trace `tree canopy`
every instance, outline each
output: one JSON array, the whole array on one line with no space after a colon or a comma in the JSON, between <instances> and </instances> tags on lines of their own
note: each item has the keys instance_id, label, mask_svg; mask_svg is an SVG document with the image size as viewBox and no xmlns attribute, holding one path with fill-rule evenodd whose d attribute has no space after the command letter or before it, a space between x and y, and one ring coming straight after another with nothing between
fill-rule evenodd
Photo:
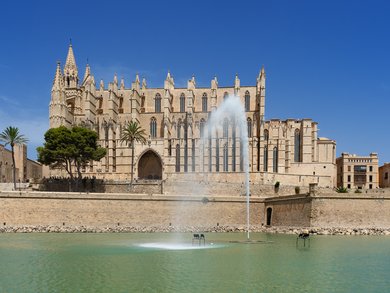
<instances>
[{"instance_id":1,"label":"tree canopy","mask_svg":"<svg viewBox=\"0 0 390 293\"><path fill-rule=\"evenodd\" d=\"M69 175L72 180L77 172L78 179L82 178L81 169L93 161L98 161L106 155L106 149L101 147L97 144L98 136L96 132L85 128L76 126L70 129L63 126L56 128L52 128L47 131L44 136L45 140L44 147L37 147L38 157L38 161L44 165L48 165L52 168L61 169L65 170Z\"/></svg>"}]
</instances>

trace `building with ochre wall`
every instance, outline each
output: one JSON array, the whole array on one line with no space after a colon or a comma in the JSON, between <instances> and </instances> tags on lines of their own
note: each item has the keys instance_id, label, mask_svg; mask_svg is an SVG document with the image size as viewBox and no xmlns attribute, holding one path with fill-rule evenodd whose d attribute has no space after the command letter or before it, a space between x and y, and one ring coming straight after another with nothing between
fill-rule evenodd
<instances>
[{"instance_id":1,"label":"building with ochre wall","mask_svg":"<svg viewBox=\"0 0 390 293\"><path fill-rule=\"evenodd\" d=\"M14 148L15 157L16 175L16 182L26 182L32 180L37 180L42 178L42 165L35 161L27 158L27 145L15 145ZM13 182L13 168L12 155L11 151L0 144L0 183L9 183Z\"/></svg>"},{"instance_id":2,"label":"building with ochre wall","mask_svg":"<svg viewBox=\"0 0 390 293\"><path fill-rule=\"evenodd\" d=\"M84 77L80 80L72 45L70 44L64 68L58 62L51 93L50 110L50 127L80 125L94 130L99 134L100 145L107 148L107 155L102 160L84 168L84 175L107 179L126 180L130 179L131 151L127 145L120 142L122 129L131 120L137 121L147 132L148 141L146 145L136 144L134 173L136 178L156 180L174 178L178 180L191 174L201 176L207 173L209 178L220 181L230 180L235 174L243 171L242 151L237 127L232 117L226 117L219 132L205 142L202 138L208 119L215 109L228 97L233 95L238 96L245 108L249 142L249 163L251 180L266 183L280 182L287 185L307 185L311 183L317 183L321 186L335 187L336 170L335 165L335 141L318 137L317 123L309 119L265 120L266 75L263 67L252 86L242 85L237 74L233 86L220 86L216 77L211 80L210 87L198 87L194 76L188 80L186 89L175 87L174 77L168 72L162 88L148 88L145 77L141 80L137 74L129 87L125 87L125 81L114 76L113 81L106 84L102 81L96 84L90 65L86 65Z\"/></svg>"},{"instance_id":3,"label":"building with ochre wall","mask_svg":"<svg viewBox=\"0 0 390 293\"><path fill-rule=\"evenodd\" d=\"M388 162L383 165L384 166L379 167L379 186L382 188L390 188L390 163Z\"/></svg>"},{"instance_id":4,"label":"building with ochre wall","mask_svg":"<svg viewBox=\"0 0 390 293\"><path fill-rule=\"evenodd\" d=\"M378 166L378 156L376 153L372 153L368 156L358 156L354 154L342 153L341 157L337 158L337 186L346 188L351 189L374 189L379 187Z\"/></svg>"}]
</instances>

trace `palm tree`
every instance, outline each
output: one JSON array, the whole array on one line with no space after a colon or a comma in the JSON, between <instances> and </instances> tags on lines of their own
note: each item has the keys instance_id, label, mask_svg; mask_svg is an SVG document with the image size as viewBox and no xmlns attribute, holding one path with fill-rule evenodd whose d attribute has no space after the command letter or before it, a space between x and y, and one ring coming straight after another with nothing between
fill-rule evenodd
<instances>
[{"instance_id":1,"label":"palm tree","mask_svg":"<svg viewBox=\"0 0 390 293\"><path fill-rule=\"evenodd\" d=\"M0 141L3 141L5 144L5 146L9 144L11 147L12 158L13 166L13 176L14 190L16 190L16 168L15 163L14 148L15 144L23 144L27 143L28 139L23 135L19 133L19 129L16 127L8 126L0 135Z\"/></svg>"},{"instance_id":2,"label":"palm tree","mask_svg":"<svg viewBox=\"0 0 390 293\"><path fill-rule=\"evenodd\" d=\"M147 140L146 139L146 134L144 129L142 129L138 122L134 121L130 121L124 128L121 136L120 141L126 143L130 146L132 151L131 156L131 183L133 182L134 154L135 142L138 142L142 144L145 144Z\"/></svg>"}]
</instances>

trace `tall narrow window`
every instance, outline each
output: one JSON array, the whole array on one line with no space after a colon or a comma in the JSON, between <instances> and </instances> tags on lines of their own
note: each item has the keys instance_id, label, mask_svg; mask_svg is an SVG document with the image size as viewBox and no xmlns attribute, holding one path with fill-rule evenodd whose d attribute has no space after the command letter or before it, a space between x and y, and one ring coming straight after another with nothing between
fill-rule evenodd
<instances>
[{"instance_id":1,"label":"tall narrow window","mask_svg":"<svg viewBox=\"0 0 390 293\"><path fill-rule=\"evenodd\" d=\"M217 136L216 138L216 172L219 172L219 164L220 166L219 159L219 140Z\"/></svg>"},{"instance_id":2,"label":"tall narrow window","mask_svg":"<svg viewBox=\"0 0 390 293\"><path fill-rule=\"evenodd\" d=\"M152 117L150 123L150 134L151 138L156 138L157 134L157 123L156 118Z\"/></svg>"},{"instance_id":3,"label":"tall narrow window","mask_svg":"<svg viewBox=\"0 0 390 293\"><path fill-rule=\"evenodd\" d=\"M196 156L195 149L195 139L192 139L192 172L195 172L195 154Z\"/></svg>"},{"instance_id":4,"label":"tall narrow window","mask_svg":"<svg viewBox=\"0 0 390 293\"><path fill-rule=\"evenodd\" d=\"M250 111L250 96L249 91L246 91L245 94L245 111L248 112Z\"/></svg>"},{"instance_id":5,"label":"tall narrow window","mask_svg":"<svg viewBox=\"0 0 390 293\"><path fill-rule=\"evenodd\" d=\"M267 143L269 139L269 132L266 128L264 131L264 139Z\"/></svg>"},{"instance_id":6,"label":"tall narrow window","mask_svg":"<svg viewBox=\"0 0 390 293\"><path fill-rule=\"evenodd\" d=\"M223 171L227 172L228 170L228 146L226 142L223 148Z\"/></svg>"},{"instance_id":7,"label":"tall narrow window","mask_svg":"<svg viewBox=\"0 0 390 293\"><path fill-rule=\"evenodd\" d=\"M295 130L294 139L294 161L297 162L301 162L301 139L300 130L298 129Z\"/></svg>"},{"instance_id":8,"label":"tall narrow window","mask_svg":"<svg viewBox=\"0 0 390 293\"><path fill-rule=\"evenodd\" d=\"M202 98L202 112L207 112L207 99L208 101L207 94L205 93L203 93Z\"/></svg>"},{"instance_id":9,"label":"tall narrow window","mask_svg":"<svg viewBox=\"0 0 390 293\"><path fill-rule=\"evenodd\" d=\"M274 147L273 152L273 172L276 173L278 172L278 148L276 147Z\"/></svg>"},{"instance_id":10,"label":"tall narrow window","mask_svg":"<svg viewBox=\"0 0 390 293\"><path fill-rule=\"evenodd\" d=\"M204 136L204 130L205 124L205 120L202 118L200 121L200 138L203 138Z\"/></svg>"},{"instance_id":11,"label":"tall narrow window","mask_svg":"<svg viewBox=\"0 0 390 293\"><path fill-rule=\"evenodd\" d=\"M212 140L210 128L208 132L209 140L209 165L208 163L209 167L209 172L212 172Z\"/></svg>"},{"instance_id":12,"label":"tall narrow window","mask_svg":"<svg viewBox=\"0 0 390 293\"><path fill-rule=\"evenodd\" d=\"M267 172L268 170L268 146L265 146L264 149L264 171Z\"/></svg>"},{"instance_id":13,"label":"tall narrow window","mask_svg":"<svg viewBox=\"0 0 390 293\"><path fill-rule=\"evenodd\" d=\"M247 118L247 125L248 137L252 137L252 122L251 118Z\"/></svg>"},{"instance_id":14,"label":"tall narrow window","mask_svg":"<svg viewBox=\"0 0 390 293\"><path fill-rule=\"evenodd\" d=\"M235 120L233 120L232 127L232 171L236 171L236 127Z\"/></svg>"},{"instance_id":15,"label":"tall narrow window","mask_svg":"<svg viewBox=\"0 0 390 293\"><path fill-rule=\"evenodd\" d=\"M176 169L175 167L176 172L180 172L180 146L178 143L176 146Z\"/></svg>"},{"instance_id":16,"label":"tall narrow window","mask_svg":"<svg viewBox=\"0 0 390 293\"><path fill-rule=\"evenodd\" d=\"M181 137L181 133L182 123L180 119L179 120L177 124L177 139L180 139Z\"/></svg>"},{"instance_id":17,"label":"tall narrow window","mask_svg":"<svg viewBox=\"0 0 390 293\"><path fill-rule=\"evenodd\" d=\"M160 113L161 111L161 96L158 92L155 97L155 111L156 113Z\"/></svg>"},{"instance_id":18,"label":"tall narrow window","mask_svg":"<svg viewBox=\"0 0 390 293\"><path fill-rule=\"evenodd\" d=\"M228 120L226 117L223 122L223 137L226 138L228 137L228 127L229 125Z\"/></svg>"},{"instance_id":19,"label":"tall narrow window","mask_svg":"<svg viewBox=\"0 0 390 293\"><path fill-rule=\"evenodd\" d=\"M172 156L172 141L170 138L168 141L168 155L171 156Z\"/></svg>"},{"instance_id":20,"label":"tall narrow window","mask_svg":"<svg viewBox=\"0 0 390 293\"><path fill-rule=\"evenodd\" d=\"M180 112L185 112L185 96L183 92L180 96Z\"/></svg>"}]
</instances>

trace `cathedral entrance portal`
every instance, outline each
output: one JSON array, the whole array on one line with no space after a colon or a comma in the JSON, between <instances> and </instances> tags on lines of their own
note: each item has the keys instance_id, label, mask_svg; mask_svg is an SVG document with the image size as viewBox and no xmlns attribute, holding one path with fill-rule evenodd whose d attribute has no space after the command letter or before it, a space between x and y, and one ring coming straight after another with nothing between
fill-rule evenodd
<instances>
[{"instance_id":1,"label":"cathedral entrance portal","mask_svg":"<svg viewBox=\"0 0 390 293\"><path fill-rule=\"evenodd\" d=\"M145 152L139 160L138 167L138 175L139 179L160 180L162 179L162 163L160 158L154 151L150 150L146 152Z\"/></svg>"}]
</instances>

